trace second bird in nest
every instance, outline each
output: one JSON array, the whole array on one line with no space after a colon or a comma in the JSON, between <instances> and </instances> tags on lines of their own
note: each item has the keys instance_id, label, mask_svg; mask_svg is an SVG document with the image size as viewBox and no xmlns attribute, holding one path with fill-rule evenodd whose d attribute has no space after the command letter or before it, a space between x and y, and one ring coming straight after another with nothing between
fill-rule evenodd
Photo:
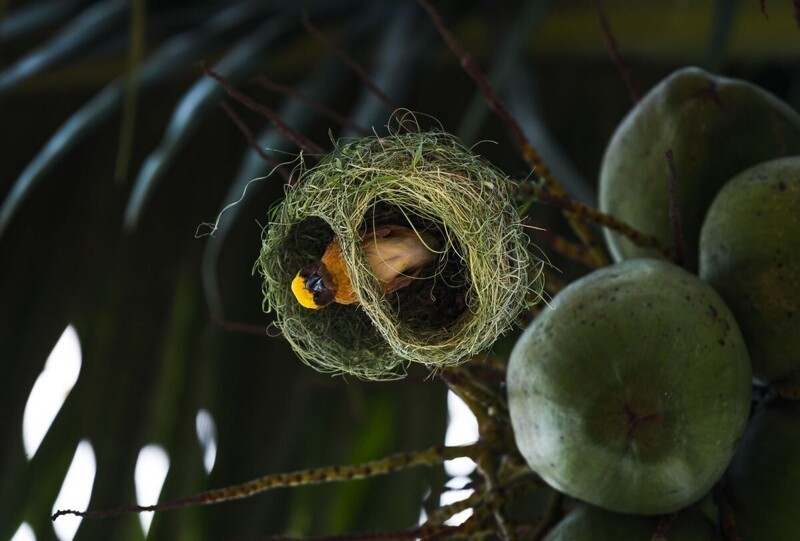
<instances>
[{"instance_id":1,"label":"second bird in nest","mask_svg":"<svg viewBox=\"0 0 800 541\"><path fill-rule=\"evenodd\" d=\"M363 233L360 247L369 266L384 293L389 294L409 285L420 273L437 259L440 243L429 233L398 225L383 225ZM308 265L300 270L292 282L291 288L298 302L306 308L319 309L333 302L341 304L354 304L359 301L350 281L349 270L344 260L338 238L334 237L333 241L328 245L321 259Z\"/></svg>"}]
</instances>

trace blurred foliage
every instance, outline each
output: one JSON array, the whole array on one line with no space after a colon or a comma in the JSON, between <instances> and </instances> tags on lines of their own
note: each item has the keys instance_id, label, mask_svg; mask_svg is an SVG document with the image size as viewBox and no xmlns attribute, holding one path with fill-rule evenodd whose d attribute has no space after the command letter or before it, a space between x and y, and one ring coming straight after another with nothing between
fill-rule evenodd
<instances>
[{"instance_id":1,"label":"blurred foliage","mask_svg":"<svg viewBox=\"0 0 800 541\"><path fill-rule=\"evenodd\" d=\"M247 181L270 172L218 105L224 92L201 72L202 60L280 115L291 127L322 145L351 132L292 98L268 92L247 81L259 74L289 85L380 134L390 113L337 56L302 27L302 13L363 64L395 104L433 116L468 144L487 139L477 150L518 179L528 174L503 125L491 115L418 6L408 1L225 2L219 1L12 0L0 3L0 355L3 369L0 394L0 539L9 538L23 520L31 524L39 540L55 538L48 516L78 442L88 438L96 451L98 470L90 507L96 509L134 502L133 468L141 446L157 442L172 459L162 498L172 498L274 472L334 463L354 463L442 442L446 423L445 386L417 368L402 382L371 384L319 375L296 360L283 340L265 336L270 319L261 312L261 283L250 272L260 247L260 225L283 189L278 175L251 185L244 200L225 216L214 238L194 238L198 224L212 220L223 206L239 199ZM451 28L463 39L563 184L580 200L593 202L597 167L607 138L631 104L607 54L590 1L528 2L443 2L440 7ZM789 3L767 2L769 19L763 18L757 2L725 0L711 2L607 0L604 8L625 56L645 89L677 66L695 64L761 84L797 107L800 103L799 39ZM411 471L374 480L272 492L246 501L156 514L150 539L213 539L273 534L301 535L398 528L416 524L425 491L439 491L445 475L439 469ZM37 453L29 461L22 447L22 415L30 390L56 340L70 322L77 328L83 353L81 375ZM77 539L141 539L137 516L82 522ZM206 476L194 428L198 409L209 409L218 424L219 449L214 470ZM234 106L277 161L288 161L297 150L270 125ZM535 223L565 232L561 217L550 209L536 207ZM570 279L586 270L553 255L553 262ZM223 323L237 322L265 331L260 337Z\"/></svg>"}]
</instances>

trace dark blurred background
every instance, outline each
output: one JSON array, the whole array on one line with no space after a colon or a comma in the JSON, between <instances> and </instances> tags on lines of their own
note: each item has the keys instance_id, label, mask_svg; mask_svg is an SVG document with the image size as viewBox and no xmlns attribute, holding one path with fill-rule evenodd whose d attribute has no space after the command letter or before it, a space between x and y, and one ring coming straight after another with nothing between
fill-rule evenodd
<instances>
[{"instance_id":1,"label":"dark blurred background","mask_svg":"<svg viewBox=\"0 0 800 541\"><path fill-rule=\"evenodd\" d=\"M262 313L260 280L252 272L268 210L283 194L279 174L251 184L241 202L225 213L213 237L194 238L199 224L214 221L222 207L240 199L247 181L270 172L219 105L225 93L201 71L202 60L322 147L352 132L292 97L260 87L251 78L260 75L300 91L368 129L384 134L390 112L332 50L303 27L303 15L357 60L396 105L436 118L443 128L463 138L511 176L523 179L528 173L504 125L493 116L418 4L411 1L224 1L0 0L0 473L0 539L10 539L24 521L40 540L57 538L48 518L80 441L89 442L98 464L89 506L96 509L136 502L133 468L144 445L160 445L171 462L160 498L172 498L270 473L320 465L355 463L443 442L447 422L446 387L420 367L411 367L407 380L377 384L318 374L295 359L285 341L265 335L272 316ZM436 3L450 28L462 39L561 181L576 198L594 204L597 172L607 138L632 105L622 80L609 58L594 6L590 0ZM695 65L760 84L798 107L800 103L800 29L790 2L766 1L767 18L758 1L606 0L602 5L624 57L645 90L677 67ZM279 534L304 535L409 527L418 521L422 499L446 480L442 469L422 469L373 480L271 492L245 501L155 514L148 539L239 539ZM32 389L58 339L70 324L76 330L83 356L78 378L40 446L30 458L23 444L23 414ZM228 100L276 161L291 161L298 150L261 117ZM76 539L143 539L136 516L81 523ZM214 421L217 454L208 474L196 424L201 409ZM566 229L555 211L536 207L536 222L558 231ZM568 280L586 271L549 253Z\"/></svg>"}]
</instances>

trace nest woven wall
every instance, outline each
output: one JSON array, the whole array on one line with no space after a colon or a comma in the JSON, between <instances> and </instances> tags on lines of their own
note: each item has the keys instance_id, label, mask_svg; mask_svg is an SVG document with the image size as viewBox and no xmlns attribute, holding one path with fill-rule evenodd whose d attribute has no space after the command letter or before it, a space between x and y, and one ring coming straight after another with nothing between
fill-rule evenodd
<instances>
[{"instance_id":1,"label":"nest woven wall","mask_svg":"<svg viewBox=\"0 0 800 541\"><path fill-rule=\"evenodd\" d=\"M269 225L265 228L258 266L264 278L265 307L276 313L276 324L302 360L320 371L355 375L367 379L385 379L402 376L407 362L419 362L438 368L461 362L484 350L512 325L520 312L541 293L541 262L529 252L529 241L510 196L510 182L501 172L445 132L393 133L385 137L368 137L343 141L315 167L301 172L297 182L287 187L285 199L273 209ZM361 252L360 243L366 231L387 223L404 225L434 236L441 244L436 264L406 288L385 296ZM320 310L310 310L299 305L290 290L290 283L300 268L319 258L336 235L359 302L356 306L332 304Z\"/></svg>"}]
</instances>

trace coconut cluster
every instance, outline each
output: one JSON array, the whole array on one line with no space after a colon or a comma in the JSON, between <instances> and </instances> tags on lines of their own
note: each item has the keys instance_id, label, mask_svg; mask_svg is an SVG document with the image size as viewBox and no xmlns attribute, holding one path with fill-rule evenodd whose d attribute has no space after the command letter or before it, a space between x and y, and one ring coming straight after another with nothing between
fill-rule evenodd
<instances>
[{"instance_id":1,"label":"coconut cluster","mask_svg":"<svg viewBox=\"0 0 800 541\"><path fill-rule=\"evenodd\" d=\"M285 199L272 210L269 225L264 229L262 249L257 266L264 279L264 308L275 313L277 325L302 361L321 371L373 379L401 378L409 361L439 368L457 364L484 350L511 327L522 310L540 298L542 262L531 254L529 240L510 196L511 183L499 170L464 146L455 137L437 130L350 139L338 142L333 151L312 168L300 172L296 183L288 185ZM407 288L385 295L359 247L365 232L384 224L399 224L433 236L439 244L437 261ZM298 270L321 257L334 236L338 239L359 304L354 306L333 304L319 310L304 309L295 299L289 287Z\"/></svg>"},{"instance_id":2,"label":"coconut cluster","mask_svg":"<svg viewBox=\"0 0 800 541\"><path fill-rule=\"evenodd\" d=\"M655 258L661 255L636 247L616 234L607 236L609 249L619 262L585 275L557 293L516 343L509 360L506 389L515 442L533 471L554 488L605 511L583 508L565 521L545 539L637 539L653 531L653 520L633 515L686 514L687 509L713 491L715 501L728 501L720 510L720 524L734 524L742 540L795 540L800 529L800 440L797 429L800 423L800 325L800 116L778 98L745 81L716 77L697 68L684 68L655 86L617 128L604 158L599 184L602 209L669 243L671 227L681 231L686 251L686 269ZM692 531L669 529L669 539L718 539L720 535L701 524ZM664 149L674 149L674 199L669 201Z\"/></svg>"}]
</instances>

